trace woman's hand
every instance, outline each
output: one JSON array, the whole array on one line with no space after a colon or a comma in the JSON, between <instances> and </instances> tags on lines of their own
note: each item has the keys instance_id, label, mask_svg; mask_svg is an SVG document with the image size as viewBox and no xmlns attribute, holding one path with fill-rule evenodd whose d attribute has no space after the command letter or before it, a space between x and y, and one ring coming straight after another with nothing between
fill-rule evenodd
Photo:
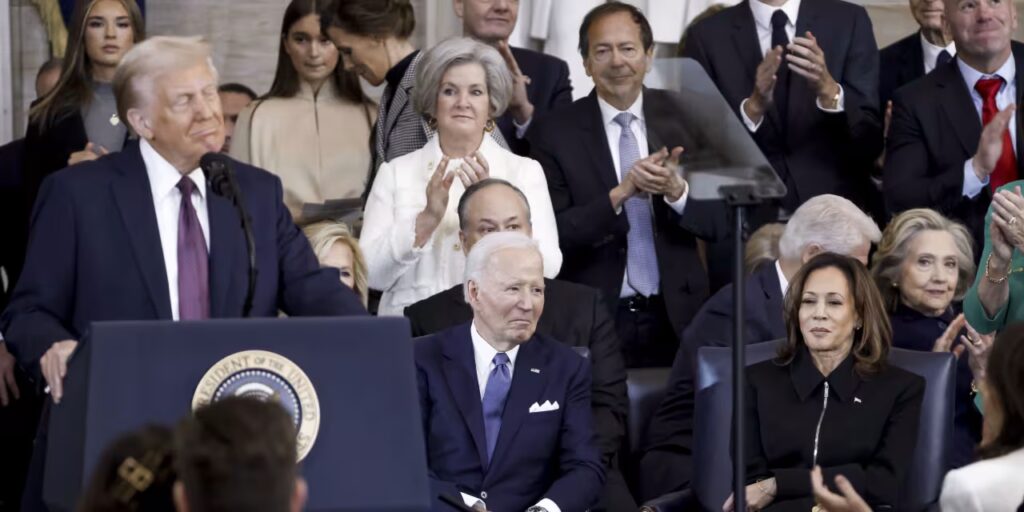
<instances>
[{"instance_id":1,"label":"woman's hand","mask_svg":"<svg viewBox=\"0 0 1024 512\"><path fill-rule=\"evenodd\" d=\"M455 172L445 174L450 159L443 157L428 182L426 189L427 204L416 218L414 246L418 248L424 246L442 220L447 209L449 198L449 192L456 176Z\"/></svg>"},{"instance_id":2,"label":"woman's hand","mask_svg":"<svg viewBox=\"0 0 1024 512\"><path fill-rule=\"evenodd\" d=\"M768 506L774 499L777 492L776 481L774 477L745 486L747 511L758 511ZM723 506L723 512L735 512L734 505L734 495L730 494Z\"/></svg>"},{"instance_id":3,"label":"woman's hand","mask_svg":"<svg viewBox=\"0 0 1024 512\"><path fill-rule=\"evenodd\" d=\"M66 376L68 360L77 346L78 341L72 340L62 340L54 343L40 359L40 364L41 370L49 388L54 404L59 404L63 396L63 380Z\"/></svg>"},{"instance_id":4,"label":"woman's hand","mask_svg":"<svg viewBox=\"0 0 1024 512\"><path fill-rule=\"evenodd\" d=\"M88 142L86 147L83 150L72 153L68 160L68 166L70 166L85 161L97 160L99 157L110 153L102 146L95 145L91 142Z\"/></svg>"},{"instance_id":5,"label":"woman's hand","mask_svg":"<svg viewBox=\"0 0 1024 512\"><path fill-rule=\"evenodd\" d=\"M986 377L985 369L987 369L988 359L995 337L995 333L991 333L986 335L981 335L967 324L968 336L961 336L962 347L965 347L969 354L968 364L976 381L984 381Z\"/></svg>"},{"instance_id":6,"label":"woman's hand","mask_svg":"<svg viewBox=\"0 0 1024 512\"><path fill-rule=\"evenodd\" d=\"M1018 185L1013 191L1001 190L994 195L992 202L992 225L999 227L998 235L1003 246L999 248L998 263L1004 263L1009 264L1013 248L1024 251L1024 199L1021 195L1021 189ZM990 225L990 237L993 242L993 253L996 253L996 234ZM1006 245L1010 246L1008 251Z\"/></svg>"},{"instance_id":7,"label":"woman's hand","mask_svg":"<svg viewBox=\"0 0 1024 512\"><path fill-rule=\"evenodd\" d=\"M837 486L842 494L835 494L824 485L822 473L820 466L815 466L811 473L811 480L814 497L818 506L828 512L871 512L870 508L853 487L851 483L843 476L837 476L835 480Z\"/></svg>"},{"instance_id":8,"label":"woman's hand","mask_svg":"<svg viewBox=\"0 0 1024 512\"><path fill-rule=\"evenodd\" d=\"M485 179L489 178L489 165L480 151L476 151L473 155L466 157L456 171L465 188Z\"/></svg>"},{"instance_id":9,"label":"woman's hand","mask_svg":"<svg viewBox=\"0 0 1024 512\"><path fill-rule=\"evenodd\" d=\"M952 352L958 359L965 349L964 345L959 345L951 350L953 344L960 332L967 325L963 312L955 317L940 337L934 342L932 352Z\"/></svg>"}]
</instances>

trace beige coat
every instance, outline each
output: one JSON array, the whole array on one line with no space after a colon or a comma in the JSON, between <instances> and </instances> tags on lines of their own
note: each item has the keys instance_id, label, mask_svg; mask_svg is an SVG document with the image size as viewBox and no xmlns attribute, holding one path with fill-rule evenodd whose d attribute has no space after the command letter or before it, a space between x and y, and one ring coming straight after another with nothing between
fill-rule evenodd
<instances>
[{"instance_id":1,"label":"beige coat","mask_svg":"<svg viewBox=\"0 0 1024 512\"><path fill-rule=\"evenodd\" d=\"M251 104L239 115L230 152L232 157L273 173L282 179L284 190L284 201L295 220L301 222L302 204L307 203L323 204L326 200L359 197L363 192L371 161L369 140L377 109L369 108L369 121L365 107L339 97L332 82L327 80L315 98L309 85L302 81L299 93L291 98L271 98Z\"/></svg>"}]
</instances>

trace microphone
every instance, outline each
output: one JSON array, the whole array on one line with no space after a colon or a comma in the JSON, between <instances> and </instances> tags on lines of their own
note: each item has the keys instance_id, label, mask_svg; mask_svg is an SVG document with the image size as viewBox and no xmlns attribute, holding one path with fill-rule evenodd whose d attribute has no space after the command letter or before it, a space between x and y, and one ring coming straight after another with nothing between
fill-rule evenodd
<instances>
[{"instance_id":1,"label":"microphone","mask_svg":"<svg viewBox=\"0 0 1024 512\"><path fill-rule=\"evenodd\" d=\"M253 302L257 272L254 237L250 217L245 208L245 201L233 170L231 159L221 153L209 152L202 156L200 160L200 167L205 173L208 185L211 191L229 200L234 206L241 220L241 226L245 236L248 261L248 286L242 313L242 317L250 317Z\"/></svg>"}]
</instances>

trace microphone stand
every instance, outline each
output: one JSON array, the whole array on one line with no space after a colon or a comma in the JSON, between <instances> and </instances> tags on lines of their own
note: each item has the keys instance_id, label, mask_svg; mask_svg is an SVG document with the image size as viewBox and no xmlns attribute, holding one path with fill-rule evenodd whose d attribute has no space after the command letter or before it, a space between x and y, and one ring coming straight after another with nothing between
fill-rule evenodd
<instances>
[{"instance_id":1,"label":"microphone stand","mask_svg":"<svg viewBox=\"0 0 1024 512\"><path fill-rule=\"evenodd\" d=\"M241 317L246 318L250 316L253 304L257 273L255 245L251 219L244 206L245 202L241 187L239 187L229 159L220 154L208 153L201 161L201 165L214 192L228 199L233 205L241 220L241 226L245 236L248 261L248 284Z\"/></svg>"}]
</instances>

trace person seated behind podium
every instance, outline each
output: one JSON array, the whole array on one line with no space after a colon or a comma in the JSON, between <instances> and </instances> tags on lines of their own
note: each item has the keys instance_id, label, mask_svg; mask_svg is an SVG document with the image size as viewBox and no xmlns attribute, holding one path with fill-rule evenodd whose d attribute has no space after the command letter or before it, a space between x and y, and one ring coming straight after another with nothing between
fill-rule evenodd
<instances>
[{"instance_id":1,"label":"person seated behind podium","mask_svg":"<svg viewBox=\"0 0 1024 512\"><path fill-rule=\"evenodd\" d=\"M975 267L971 236L964 226L930 209L911 209L896 215L886 228L873 259L871 270L889 314L893 330L894 347L924 351L952 351L958 356L955 391L955 408L951 468L964 466L975 460L975 448L981 437L982 415L975 406L969 355L963 352L970 344L957 342L966 326L969 333L963 340L981 337L964 323L963 315L959 315L960 301L972 283Z\"/></svg>"},{"instance_id":2,"label":"person seated behind podium","mask_svg":"<svg viewBox=\"0 0 1024 512\"><path fill-rule=\"evenodd\" d=\"M44 182L36 208L24 272L0 326L16 358L24 365L38 365L56 403L61 400L68 359L92 322L112 320L196 320L242 316L247 289L247 252L239 217L231 202L209 190L199 162L204 153L218 152L223 141L223 121L217 90L217 73L211 62L209 46L198 38L162 37L139 43L123 59L113 80L119 111L142 140L118 152L55 174ZM292 316L329 316L366 313L357 296L340 282L337 270L320 268L309 245L283 205L281 181L267 172L235 161L236 180L246 200L255 240L255 255L258 271L250 316L276 317L280 309Z\"/></svg>"},{"instance_id":3,"label":"person seated behind podium","mask_svg":"<svg viewBox=\"0 0 1024 512\"><path fill-rule=\"evenodd\" d=\"M459 226L454 206L466 188L487 177L504 178L525 192L533 207L533 224L545 261L545 273L549 278L557 275L562 261L555 218L543 170L536 161L518 156L503 148L487 135L495 130L495 119L504 112L512 92L512 78L498 50L467 38L451 38L426 51L417 68L413 101L416 109L437 131L421 149L382 164L367 200L360 242L369 266L369 285L383 292L378 311L380 315L400 315L405 307L457 284L461 278L465 260L458 241Z\"/></svg>"},{"instance_id":4,"label":"person seated behind podium","mask_svg":"<svg viewBox=\"0 0 1024 512\"><path fill-rule=\"evenodd\" d=\"M613 321L597 290L582 285L545 278L545 309L537 324L537 331L569 346L588 348L592 371L591 405L595 420L594 428L606 473L604 496L599 506L611 511L637 508L618 468L617 456L625 435L628 404L625 367ZM468 253L479 240L496 232L519 232L532 237L529 204L522 192L506 181L489 177L469 187L459 200L460 239L464 254ZM404 311L412 326L413 336L428 335L473 320L473 310L466 300L462 283L407 307Z\"/></svg>"},{"instance_id":5,"label":"person seated behind podium","mask_svg":"<svg viewBox=\"0 0 1024 512\"><path fill-rule=\"evenodd\" d=\"M174 512L172 490L177 477L174 469L173 440L172 431L164 426L150 425L119 437L105 449L78 504L77 512Z\"/></svg>"},{"instance_id":6,"label":"person seated behind podium","mask_svg":"<svg viewBox=\"0 0 1024 512\"><path fill-rule=\"evenodd\" d=\"M828 480L842 473L874 508L898 508L900 488L913 454L925 384L923 378L886 363L892 341L892 332L882 299L867 269L854 258L826 252L811 259L796 275L786 296L787 341L780 345L777 357L748 367L746 410L747 505L755 510L809 510L815 505L810 480L812 467L821 466ZM733 512L731 495L723 507L724 512Z\"/></svg>"},{"instance_id":7,"label":"person seated behind podium","mask_svg":"<svg viewBox=\"0 0 1024 512\"><path fill-rule=\"evenodd\" d=\"M465 296L473 310L473 321L434 334L415 343L414 351L434 510L452 510L435 497L444 494L493 511L580 512L595 504L605 477L592 426L589 363L572 349L535 330L545 304L543 262L537 243L522 233L502 232L482 237L468 254L464 284Z\"/></svg>"},{"instance_id":8,"label":"person seated behind podium","mask_svg":"<svg viewBox=\"0 0 1024 512\"><path fill-rule=\"evenodd\" d=\"M346 223L335 221L321 221L304 227L303 231L310 243L321 265L338 269L342 282L358 294L364 306L368 305L368 298L367 269L365 259L359 247L358 241Z\"/></svg>"},{"instance_id":9,"label":"person seated behind podium","mask_svg":"<svg viewBox=\"0 0 1024 512\"><path fill-rule=\"evenodd\" d=\"M203 407L178 425L174 438L176 456L175 465L178 475L173 491L175 508L179 512L297 512L302 510L308 498L308 485L298 472L296 432L292 418L278 402L233 396Z\"/></svg>"}]
</instances>

